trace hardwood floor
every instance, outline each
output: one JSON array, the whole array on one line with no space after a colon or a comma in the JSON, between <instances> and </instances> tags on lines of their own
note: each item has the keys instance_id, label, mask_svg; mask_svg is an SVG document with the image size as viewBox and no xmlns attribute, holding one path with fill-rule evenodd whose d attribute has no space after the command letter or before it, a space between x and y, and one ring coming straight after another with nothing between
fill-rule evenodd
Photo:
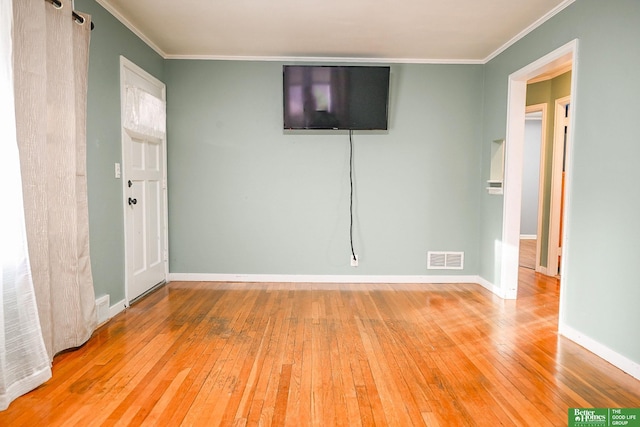
<instances>
[{"instance_id":1,"label":"hardwood floor","mask_svg":"<svg viewBox=\"0 0 640 427\"><path fill-rule=\"evenodd\" d=\"M519 250L519 266L530 269L535 270L536 264L536 259L537 241L534 239L520 239Z\"/></svg>"},{"instance_id":2,"label":"hardwood floor","mask_svg":"<svg viewBox=\"0 0 640 427\"><path fill-rule=\"evenodd\" d=\"M210 283L174 282L156 291L101 327L84 347L56 356L51 381L12 403L7 411L0 413L0 426L196 425L353 426L393 425L462 426L566 426L569 407L640 407L640 382L557 334L558 281L522 268L518 301L503 301L478 285L365 285Z\"/></svg>"}]
</instances>

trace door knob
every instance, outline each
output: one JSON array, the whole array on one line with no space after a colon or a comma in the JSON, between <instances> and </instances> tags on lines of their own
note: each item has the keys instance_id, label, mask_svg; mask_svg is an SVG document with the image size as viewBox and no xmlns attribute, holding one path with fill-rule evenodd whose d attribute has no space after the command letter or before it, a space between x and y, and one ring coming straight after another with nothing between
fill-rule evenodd
<instances>
[{"instance_id":1,"label":"door knob","mask_svg":"<svg viewBox=\"0 0 640 427\"><path fill-rule=\"evenodd\" d=\"M128 200L128 204L131 205L135 205L137 203L137 199L133 198L130 198L129 196Z\"/></svg>"}]
</instances>

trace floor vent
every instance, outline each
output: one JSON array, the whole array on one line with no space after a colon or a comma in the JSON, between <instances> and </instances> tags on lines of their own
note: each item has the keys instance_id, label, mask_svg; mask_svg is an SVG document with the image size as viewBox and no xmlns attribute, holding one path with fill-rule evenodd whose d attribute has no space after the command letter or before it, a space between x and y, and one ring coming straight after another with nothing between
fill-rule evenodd
<instances>
[{"instance_id":1,"label":"floor vent","mask_svg":"<svg viewBox=\"0 0 640 427\"><path fill-rule=\"evenodd\" d=\"M109 304L110 299L109 295L105 295L96 299L96 306L97 310L98 324L100 325L108 320L109 320L110 307Z\"/></svg>"},{"instance_id":2,"label":"floor vent","mask_svg":"<svg viewBox=\"0 0 640 427\"><path fill-rule=\"evenodd\" d=\"M429 251L427 254L427 269L463 269L464 257L464 252L445 252Z\"/></svg>"}]
</instances>

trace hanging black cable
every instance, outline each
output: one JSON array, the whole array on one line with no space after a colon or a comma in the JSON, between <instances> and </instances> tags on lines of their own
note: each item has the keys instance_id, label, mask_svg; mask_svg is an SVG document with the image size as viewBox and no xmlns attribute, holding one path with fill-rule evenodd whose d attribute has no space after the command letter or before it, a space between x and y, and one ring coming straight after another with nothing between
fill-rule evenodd
<instances>
[{"instance_id":1,"label":"hanging black cable","mask_svg":"<svg viewBox=\"0 0 640 427\"><path fill-rule=\"evenodd\" d=\"M353 148L352 131L350 128L349 132L349 136L350 154L349 161L350 169L349 167L350 183L350 240L352 259L356 262L356 257L354 249L353 236Z\"/></svg>"}]
</instances>

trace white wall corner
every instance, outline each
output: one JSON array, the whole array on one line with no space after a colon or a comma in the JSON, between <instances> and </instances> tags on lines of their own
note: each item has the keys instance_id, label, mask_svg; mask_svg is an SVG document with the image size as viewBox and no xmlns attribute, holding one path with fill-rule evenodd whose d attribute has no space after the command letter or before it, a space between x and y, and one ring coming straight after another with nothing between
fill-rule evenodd
<instances>
[{"instance_id":1,"label":"white wall corner","mask_svg":"<svg viewBox=\"0 0 640 427\"><path fill-rule=\"evenodd\" d=\"M600 357L636 379L640 380L640 363L634 361L618 353L610 348L567 325L561 321L559 328L559 334L574 342Z\"/></svg>"},{"instance_id":2,"label":"white wall corner","mask_svg":"<svg viewBox=\"0 0 640 427\"><path fill-rule=\"evenodd\" d=\"M127 28L131 31L141 40L157 53L164 59L167 59L167 54L130 21L114 7L107 1L103 0L96 0L97 3Z\"/></svg>"},{"instance_id":3,"label":"white wall corner","mask_svg":"<svg viewBox=\"0 0 640 427\"><path fill-rule=\"evenodd\" d=\"M520 40L552 18L577 0L564 0L553 9L521 31L511 39L487 56L483 61L483 63L487 63L499 55Z\"/></svg>"},{"instance_id":4,"label":"white wall corner","mask_svg":"<svg viewBox=\"0 0 640 427\"><path fill-rule=\"evenodd\" d=\"M497 296L503 299L506 299L505 294L502 289L498 286L485 279L482 277L478 276L477 279L477 283Z\"/></svg>"}]
</instances>

